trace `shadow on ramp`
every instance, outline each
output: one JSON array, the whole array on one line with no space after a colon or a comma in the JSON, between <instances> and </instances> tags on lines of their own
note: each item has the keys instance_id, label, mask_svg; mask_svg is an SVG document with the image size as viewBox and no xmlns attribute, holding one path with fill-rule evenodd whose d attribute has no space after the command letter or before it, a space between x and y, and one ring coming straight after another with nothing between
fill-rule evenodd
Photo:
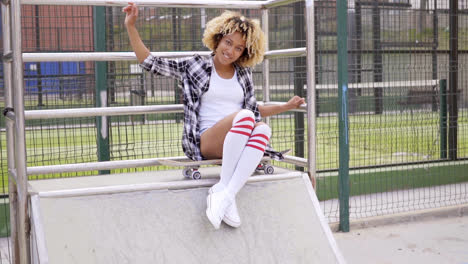
<instances>
[{"instance_id":1,"label":"shadow on ramp","mask_svg":"<svg viewBox=\"0 0 468 264\"><path fill-rule=\"evenodd\" d=\"M319 204L307 175L302 173L291 173L283 176L261 176L251 177L246 185L238 195L237 202L242 220L242 227L235 229L223 224L219 230L214 229L207 219L205 213L208 187L215 183L214 179L195 181L165 182L127 186L112 186L74 190L50 191L31 191L32 245L32 257L35 263L296 263L345 263L320 209Z\"/></svg>"}]
</instances>

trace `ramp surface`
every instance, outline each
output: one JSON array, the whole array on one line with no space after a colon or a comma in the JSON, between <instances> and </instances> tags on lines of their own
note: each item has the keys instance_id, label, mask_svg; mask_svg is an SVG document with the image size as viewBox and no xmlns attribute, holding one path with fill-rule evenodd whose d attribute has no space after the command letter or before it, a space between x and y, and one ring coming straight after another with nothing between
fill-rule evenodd
<instances>
[{"instance_id":1,"label":"ramp surface","mask_svg":"<svg viewBox=\"0 0 468 264\"><path fill-rule=\"evenodd\" d=\"M40 212L40 219L34 223L34 230L43 230L46 251L49 263L340 263L344 262L328 227L323 220L307 176L300 173L293 177L284 179L253 182L249 182L238 195L237 201L242 222L242 227L235 229L223 224L219 230L214 229L205 216L207 187L180 189L164 189L112 194L91 195L72 197L50 197L37 195L35 199ZM211 183L216 182L208 178Z\"/></svg>"}]
</instances>

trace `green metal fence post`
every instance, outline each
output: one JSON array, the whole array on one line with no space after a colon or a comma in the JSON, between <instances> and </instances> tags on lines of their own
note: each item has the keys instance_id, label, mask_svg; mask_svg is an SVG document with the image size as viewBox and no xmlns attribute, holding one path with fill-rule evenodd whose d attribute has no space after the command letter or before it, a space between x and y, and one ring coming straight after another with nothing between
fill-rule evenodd
<instances>
[{"instance_id":1,"label":"green metal fence post","mask_svg":"<svg viewBox=\"0 0 468 264\"><path fill-rule=\"evenodd\" d=\"M432 56L432 79L436 80L437 78L438 80L438 73L437 71L438 67L437 56L437 52L439 48L438 37L439 39L438 26L438 18L437 5L437 1L434 1L433 20L433 35ZM436 113L437 109L436 96L433 97L432 111Z\"/></svg>"},{"instance_id":2,"label":"green metal fence post","mask_svg":"<svg viewBox=\"0 0 468 264\"><path fill-rule=\"evenodd\" d=\"M106 28L105 7L93 7L94 35L94 47L96 52L104 52L106 49ZM101 117L96 117L97 139L98 161L110 161L109 140L109 123L106 116ZM95 103L96 107L107 107L107 62L95 62L95 88L96 98ZM109 174L110 170L101 170L98 174Z\"/></svg>"},{"instance_id":3,"label":"green metal fence post","mask_svg":"<svg viewBox=\"0 0 468 264\"><path fill-rule=\"evenodd\" d=\"M370 1L372 4L372 28L373 50L373 82L383 82L383 61L382 44L381 37L382 33L381 26L381 8L379 5L382 1ZM374 87L374 94L375 114L383 114L383 87Z\"/></svg>"},{"instance_id":4,"label":"green metal fence post","mask_svg":"<svg viewBox=\"0 0 468 264\"><path fill-rule=\"evenodd\" d=\"M305 135L304 137L305 129L305 122L304 113L298 113L294 112L294 132L295 152L295 156L300 157L305 157ZM306 79L304 75L303 69L306 69L306 57L295 57L294 60L294 94L304 98L305 96L304 86ZM304 46L304 43L306 40L304 28L305 30L305 18L302 16L294 16L293 20L293 24L294 32L293 30L294 47L297 48ZM298 2L294 4L294 14L300 14L305 8L305 2ZM295 166L295 169L299 171L304 171L304 167L299 166Z\"/></svg>"},{"instance_id":5,"label":"green metal fence post","mask_svg":"<svg viewBox=\"0 0 468 264\"><path fill-rule=\"evenodd\" d=\"M458 40L458 0L450 0L449 7L449 50L450 48L449 57L449 95L448 102L449 104L448 109L449 113L448 136L448 155L450 160L457 160L458 134Z\"/></svg>"},{"instance_id":6,"label":"green metal fence post","mask_svg":"<svg viewBox=\"0 0 468 264\"><path fill-rule=\"evenodd\" d=\"M338 114L339 118L339 186L340 220L339 230L345 232L349 232L349 159L349 148L348 125L348 102L347 98L348 88L348 63L347 30L347 0L337 0L337 14L338 22L337 26L338 70L338 90L339 110Z\"/></svg>"},{"instance_id":7,"label":"green metal fence post","mask_svg":"<svg viewBox=\"0 0 468 264\"><path fill-rule=\"evenodd\" d=\"M447 157L447 100L446 87L447 83L446 79L442 79L444 80L440 80L439 85L440 89L439 93L440 103L440 158L442 159L446 159Z\"/></svg>"}]
</instances>

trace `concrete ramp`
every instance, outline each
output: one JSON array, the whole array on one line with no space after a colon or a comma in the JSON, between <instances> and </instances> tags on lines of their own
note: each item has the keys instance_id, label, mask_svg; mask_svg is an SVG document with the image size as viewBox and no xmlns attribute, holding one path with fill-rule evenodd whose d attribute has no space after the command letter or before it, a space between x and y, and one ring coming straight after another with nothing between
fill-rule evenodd
<instances>
[{"instance_id":1,"label":"concrete ramp","mask_svg":"<svg viewBox=\"0 0 468 264\"><path fill-rule=\"evenodd\" d=\"M236 229L223 224L218 231L213 228L205 216L207 189L216 181L212 179L196 181L168 181L127 185L111 185L81 188L53 189L41 190L47 183L43 181L31 187L31 198L33 226L33 259L38 263L214 263L344 263L331 232L322 215L314 192L306 174L296 172L279 175L251 177L249 181L239 194L237 200L242 226ZM55 186L68 186L54 179ZM68 179L59 179L65 183Z\"/></svg>"}]
</instances>

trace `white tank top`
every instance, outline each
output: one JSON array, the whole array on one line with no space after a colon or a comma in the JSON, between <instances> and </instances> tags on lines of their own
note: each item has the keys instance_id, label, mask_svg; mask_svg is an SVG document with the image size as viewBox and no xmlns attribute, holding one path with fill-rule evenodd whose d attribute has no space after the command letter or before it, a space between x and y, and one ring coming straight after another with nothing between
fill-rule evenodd
<instances>
[{"instance_id":1,"label":"white tank top","mask_svg":"<svg viewBox=\"0 0 468 264\"><path fill-rule=\"evenodd\" d=\"M244 100L244 92L238 81L236 71L231 79L222 79L217 73L213 64L209 87L208 91L204 93L201 99L201 105L199 114L200 122L200 130L203 131L211 127L223 118L230 114L241 110Z\"/></svg>"}]
</instances>

